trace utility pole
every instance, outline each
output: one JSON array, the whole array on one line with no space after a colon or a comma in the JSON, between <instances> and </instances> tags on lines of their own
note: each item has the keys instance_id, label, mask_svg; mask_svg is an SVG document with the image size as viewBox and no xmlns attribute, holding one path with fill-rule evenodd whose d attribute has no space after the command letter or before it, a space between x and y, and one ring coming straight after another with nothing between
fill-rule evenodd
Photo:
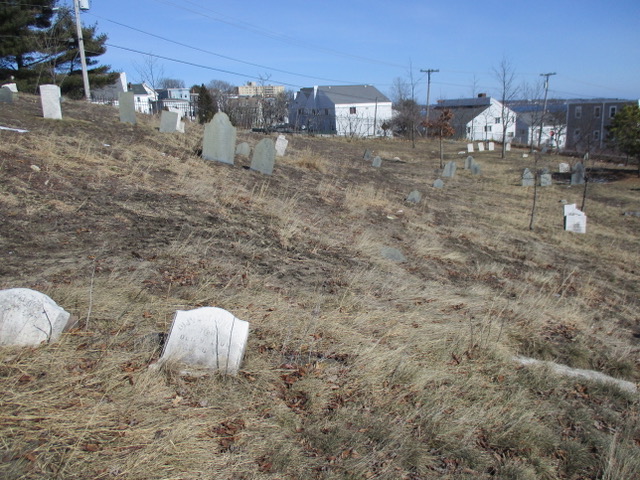
<instances>
[{"instance_id":1,"label":"utility pole","mask_svg":"<svg viewBox=\"0 0 640 480\"><path fill-rule=\"evenodd\" d=\"M80 14L81 5L80 4L80 0L73 0L75 13L77 34L78 38L78 46L80 54L85 97L87 101L91 101L89 80L85 53ZM89 2L87 1L83 1L82 6L83 10L87 10Z\"/></svg>"},{"instance_id":2,"label":"utility pole","mask_svg":"<svg viewBox=\"0 0 640 480\"><path fill-rule=\"evenodd\" d=\"M540 150L541 146L542 133L544 124L544 120L546 113L547 103L549 84L549 77L557 74L553 72L551 73L543 73L539 75L545 77L545 93L543 106L543 110L540 124L540 128L538 138L538 147Z\"/></svg>"},{"instance_id":3,"label":"utility pole","mask_svg":"<svg viewBox=\"0 0 640 480\"><path fill-rule=\"evenodd\" d=\"M439 72L439 69L429 69L425 70L421 69L420 71L426 73L427 73L427 86L426 109L426 119L427 123L429 121L430 99L431 73L435 73ZM428 126L427 128L427 137L428 135Z\"/></svg>"}]
</instances>

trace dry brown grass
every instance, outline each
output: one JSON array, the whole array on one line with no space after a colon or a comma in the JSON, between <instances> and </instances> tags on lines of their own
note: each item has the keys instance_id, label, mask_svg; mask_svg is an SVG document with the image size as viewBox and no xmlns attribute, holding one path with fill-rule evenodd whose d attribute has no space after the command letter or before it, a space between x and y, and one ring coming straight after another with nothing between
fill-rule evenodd
<instances>
[{"instance_id":1,"label":"dry brown grass","mask_svg":"<svg viewBox=\"0 0 640 480\"><path fill-rule=\"evenodd\" d=\"M0 287L36 287L79 318L78 326L57 344L24 349L0 348L0 474L1 478L246 479L531 479L634 478L640 475L638 398L613 387L557 376L541 368L524 368L511 360L516 353L595 370L633 381L638 381L638 228L637 218L621 216L624 210L638 210L635 179L589 186L587 236L562 232L562 200L580 204L582 190L559 183L540 191L535 231L528 230L532 190L518 186L520 171L527 164L517 151L504 161L492 153L476 154L485 174L478 178L461 169L442 191L429 187L437 176L437 146L421 141L415 150L405 141L291 137L288 156L278 160L272 178L242 168L249 160L238 158L234 167L201 160L197 155L203 127L187 124L187 135L159 135L156 119L142 117L137 127L118 124L114 110L67 101L63 123L38 119L36 98L25 95L0 123L31 129L25 136L0 131L0 206L2 217ZM179 365L151 368L159 356L157 333L168 331L175 310L207 305L223 307L252 325L242 373L233 378L215 375L181 377ZM379 255L383 246L398 248L408 261L395 264ZM362 158L365 147L386 158L381 169L373 169ZM461 144L446 143L447 157L463 160ZM424 194L418 206L403 200L415 188ZM254 144L263 136L240 132L240 138ZM561 159L544 159L551 167Z\"/></svg>"}]
</instances>

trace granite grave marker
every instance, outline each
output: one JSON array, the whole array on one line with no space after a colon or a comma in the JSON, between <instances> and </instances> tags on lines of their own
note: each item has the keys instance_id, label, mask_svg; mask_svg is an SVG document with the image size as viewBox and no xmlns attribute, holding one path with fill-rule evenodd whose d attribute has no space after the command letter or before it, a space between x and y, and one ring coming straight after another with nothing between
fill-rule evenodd
<instances>
[{"instance_id":1,"label":"granite grave marker","mask_svg":"<svg viewBox=\"0 0 640 480\"><path fill-rule=\"evenodd\" d=\"M234 161L236 138L236 129L232 125L226 113L222 112L217 112L211 121L205 125L202 157L207 160L217 161L233 165Z\"/></svg>"}]
</instances>

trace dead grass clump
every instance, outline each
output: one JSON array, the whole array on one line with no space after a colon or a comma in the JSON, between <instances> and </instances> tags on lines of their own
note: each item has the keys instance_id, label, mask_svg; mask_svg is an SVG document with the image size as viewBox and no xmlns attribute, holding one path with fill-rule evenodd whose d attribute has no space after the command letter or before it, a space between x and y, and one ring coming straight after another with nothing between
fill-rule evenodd
<instances>
[{"instance_id":1,"label":"dead grass clump","mask_svg":"<svg viewBox=\"0 0 640 480\"><path fill-rule=\"evenodd\" d=\"M309 170L325 173L328 171L329 165L328 161L320 154L308 147L303 150L296 152L293 158L292 163L296 166Z\"/></svg>"}]
</instances>

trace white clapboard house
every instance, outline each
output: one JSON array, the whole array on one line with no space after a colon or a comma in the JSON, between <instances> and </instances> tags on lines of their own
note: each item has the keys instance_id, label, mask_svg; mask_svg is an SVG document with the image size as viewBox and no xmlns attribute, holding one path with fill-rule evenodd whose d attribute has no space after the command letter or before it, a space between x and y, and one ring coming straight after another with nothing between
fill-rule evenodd
<instances>
[{"instance_id":1,"label":"white clapboard house","mask_svg":"<svg viewBox=\"0 0 640 480\"><path fill-rule=\"evenodd\" d=\"M368 85L353 85L349 86L318 86L303 88L297 92L294 99L289 108L289 120L296 130L304 130L315 133L340 135L354 137L381 136L385 134L382 125L389 122L392 116L392 102L375 87Z\"/></svg>"}]
</instances>

